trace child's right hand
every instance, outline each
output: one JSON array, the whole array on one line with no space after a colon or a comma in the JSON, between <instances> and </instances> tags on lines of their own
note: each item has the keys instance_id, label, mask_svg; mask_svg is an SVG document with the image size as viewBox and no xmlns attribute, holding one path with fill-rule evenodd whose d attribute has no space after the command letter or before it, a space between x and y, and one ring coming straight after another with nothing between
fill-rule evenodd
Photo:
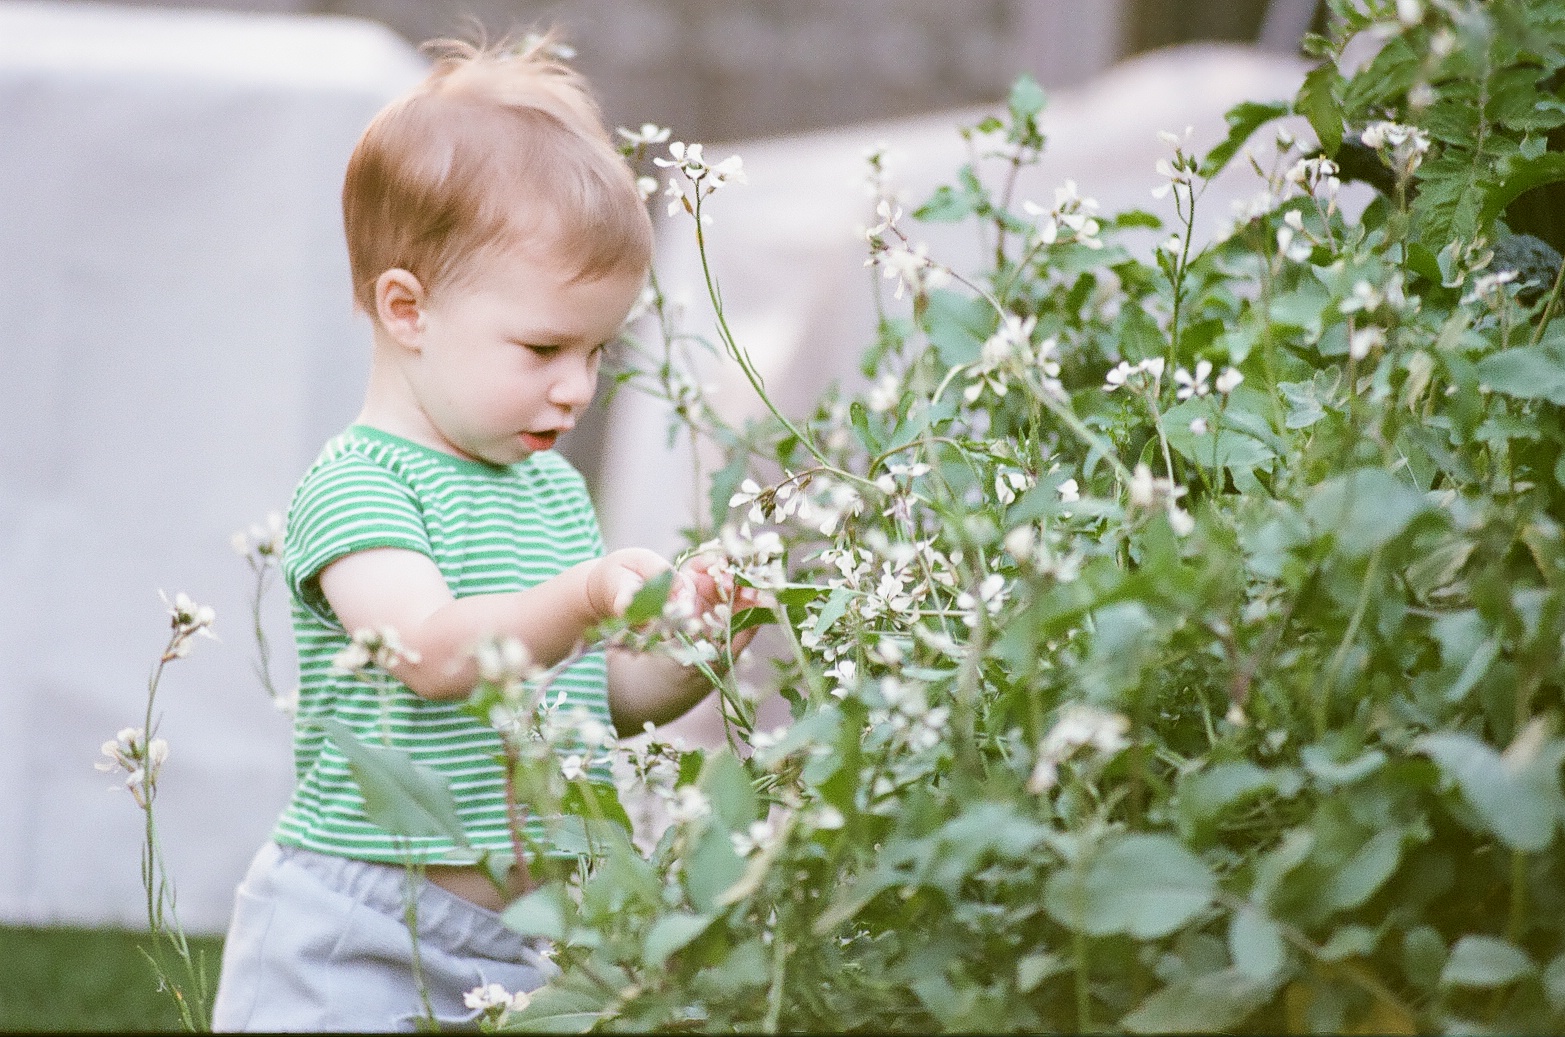
<instances>
[{"instance_id":1,"label":"child's right hand","mask_svg":"<svg viewBox=\"0 0 1565 1037\"><path fill-rule=\"evenodd\" d=\"M653 551L639 548L629 548L612 552L595 561L587 581L588 606L599 621L623 614L637 593L647 580L671 568L668 561Z\"/></svg>"}]
</instances>

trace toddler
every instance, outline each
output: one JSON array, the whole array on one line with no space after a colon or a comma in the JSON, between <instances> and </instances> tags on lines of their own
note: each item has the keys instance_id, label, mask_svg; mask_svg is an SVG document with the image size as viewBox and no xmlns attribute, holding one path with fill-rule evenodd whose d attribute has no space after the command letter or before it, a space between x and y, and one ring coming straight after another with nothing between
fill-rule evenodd
<instances>
[{"instance_id":1,"label":"toddler","mask_svg":"<svg viewBox=\"0 0 1565 1037\"><path fill-rule=\"evenodd\" d=\"M414 1028L429 1008L440 1023L472 1021L463 993L493 983L515 993L540 987L553 968L536 945L501 924L500 909L527 889L523 867L498 884L450 839L399 837L371 824L346 759L317 722L335 717L367 742L388 741L449 780L469 847L504 852L511 846L499 736L460 709L477 679L474 647L494 637L516 637L542 666L570 656L591 626L622 611L645 580L669 567L650 550L604 552L584 480L553 448L592 400L601 357L644 287L651 251L651 226L632 173L612 143L583 81L537 41L522 50L445 44L426 80L376 116L353 152L342 193L356 303L373 324L373 359L363 409L352 426L327 444L292 496L284 555L300 664L295 793L237 891L213 1021L220 1030L386 1030ZM578 657L550 684L550 697L630 734L685 713L710 690L703 676L662 656L601 648ZM395 632L403 650L384 664L393 679L385 691L333 667L333 659L365 629ZM702 613L736 592L698 559L678 573L676 586ZM547 848L547 827L535 824L530 834ZM412 901L417 947L404 914Z\"/></svg>"}]
</instances>

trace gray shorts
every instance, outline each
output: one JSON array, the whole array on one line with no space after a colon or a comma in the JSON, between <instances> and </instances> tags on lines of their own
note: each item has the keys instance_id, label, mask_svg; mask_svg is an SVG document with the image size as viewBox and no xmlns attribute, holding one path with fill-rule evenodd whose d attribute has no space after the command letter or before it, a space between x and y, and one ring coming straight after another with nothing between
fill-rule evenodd
<instances>
[{"instance_id":1,"label":"gray shorts","mask_svg":"<svg viewBox=\"0 0 1565 1037\"><path fill-rule=\"evenodd\" d=\"M404 919L406 872L401 866L363 862L269 843L260 850L237 891L236 904L227 938L212 1023L215 1031L411 1031L424 1011L412 970L412 943ZM542 944L507 929L499 915L424 881L416 898L420 959L430 1004L441 1025L471 1024L478 1013L464 1006L463 994L477 986L498 983L512 993L540 988L558 970L541 952Z\"/></svg>"}]
</instances>

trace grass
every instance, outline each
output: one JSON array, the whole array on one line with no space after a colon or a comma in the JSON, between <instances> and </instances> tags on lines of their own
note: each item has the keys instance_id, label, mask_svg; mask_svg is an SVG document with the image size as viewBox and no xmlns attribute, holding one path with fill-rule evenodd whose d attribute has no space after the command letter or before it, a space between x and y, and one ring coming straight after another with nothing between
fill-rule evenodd
<instances>
[{"instance_id":1,"label":"grass","mask_svg":"<svg viewBox=\"0 0 1565 1037\"><path fill-rule=\"evenodd\" d=\"M149 934L137 931L59 927L40 928L0 926L0 1031L96 1031L100 1032L173 1031L180 1029L178 1013L168 995L159 990L154 970L139 948L148 942ZM191 938L192 955L204 953L211 976L216 976L223 942L217 937Z\"/></svg>"}]
</instances>

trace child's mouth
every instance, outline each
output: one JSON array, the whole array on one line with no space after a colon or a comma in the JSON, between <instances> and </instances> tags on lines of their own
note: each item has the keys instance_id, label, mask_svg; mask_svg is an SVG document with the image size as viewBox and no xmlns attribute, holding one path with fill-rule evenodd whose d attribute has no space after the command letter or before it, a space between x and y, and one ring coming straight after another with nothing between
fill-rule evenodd
<instances>
[{"instance_id":1,"label":"child's mouth","mask_svg":"<svg viewBox=\"0 0 1565 1037\"><path fill-rule=\"evenodd\" d=\"M532 451L544 451L552 449L559 435L557 429L543 432L523 432L520 437L526 446Z\"/></svg>"}]
</instances>

